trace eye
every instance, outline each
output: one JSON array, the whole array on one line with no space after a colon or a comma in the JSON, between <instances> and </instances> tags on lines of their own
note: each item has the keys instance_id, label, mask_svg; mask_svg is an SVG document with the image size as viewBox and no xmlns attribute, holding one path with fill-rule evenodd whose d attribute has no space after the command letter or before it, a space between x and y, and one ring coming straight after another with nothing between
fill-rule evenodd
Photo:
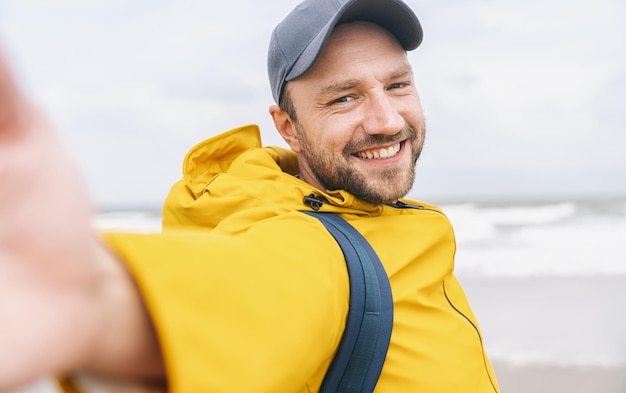
<instances>
[{"instance_id":1,"label":"eye","mask_svg":"<svg viewBox=\"0 0 626 393\"><path fill-rule=\"evenodd\" d=\"M403 88L409 85L409 83L405 82L397 82L399 83L394 83L390 85L389 84L388 90L398 89Z\"/></svg>"},{"instance_id":2,"label":"eye","mask_svg":"<svg viewBox=\"0 0 626 393\"><path fill-rule=\"evenodd\" d=\"M333 100L329 102L329 105L340 104L348 103L354 100L354 98L355 97L347 95L349 96L344 96Z\"/></svg>"}]
</instances>

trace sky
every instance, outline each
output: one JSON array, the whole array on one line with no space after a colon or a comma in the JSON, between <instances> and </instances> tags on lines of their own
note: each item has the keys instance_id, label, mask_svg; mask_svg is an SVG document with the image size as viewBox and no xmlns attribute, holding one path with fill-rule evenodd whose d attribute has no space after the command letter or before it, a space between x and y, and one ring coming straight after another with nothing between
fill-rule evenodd
<instances>
[{"instance_id":1,"label":"sky","mask_svg":"<svg viewBox=\"0 0 626 393\"><path fill-rule=\"evenodd\" d=\"M483 200L536 200L626 197L626 5L622 0L408 0L425 29L423 45L409 54L427 120L427 139L410 197L435 203ZM183 157L192 146L206 138L241 125L253 123L261 127L264 144L286 146L274 129L267 111L272 102L266 70L266 52L272 28L299 2L295 0L166 1L162 0L55 0L0 0L0 43L25 91L48 115L83 174L90 194L98 207L159 207L172 184L180 178Z\"/></svg>"}]
</instances>

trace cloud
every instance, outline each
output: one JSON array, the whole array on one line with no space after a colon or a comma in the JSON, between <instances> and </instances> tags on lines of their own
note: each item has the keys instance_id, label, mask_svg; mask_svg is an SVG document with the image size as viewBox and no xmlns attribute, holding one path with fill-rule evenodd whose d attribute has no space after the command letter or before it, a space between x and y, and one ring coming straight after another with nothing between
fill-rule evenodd
<instances>
[{"instance_id":1,"label":"cloud","mask_svg":"<svg viewBox=\"0 0 626 393\"><path fill-rule=\"evenodd\" d=\"M426 33L424 45L412 55L430 127L428 146L417 188L438 190L443 194L457 196L483 194L507 195L532 192L538 195L558 194L585 195L592 193L620 194L626 191L619 178L626 179L625 138L611 130L624 129L616 110L626 101L626 90L620 88L620 77L626 68L626 49L619 43L625 32L619 16L624 14L625 7L621 2L609 0L595 2L593 8L585 1L531 1L525 2L495 2L485 1L447 2L440 6L432 2L420 3L415 7L427 9L423 21ZM436 180L438 174L448 180Z\"/></svg>"}]
</instances>

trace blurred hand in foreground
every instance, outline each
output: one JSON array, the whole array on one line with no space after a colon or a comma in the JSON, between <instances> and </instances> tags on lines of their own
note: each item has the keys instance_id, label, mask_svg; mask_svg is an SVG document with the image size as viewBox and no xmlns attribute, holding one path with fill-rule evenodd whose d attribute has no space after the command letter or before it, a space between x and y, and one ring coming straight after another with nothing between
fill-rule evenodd
<instances>
[{"instance_id":1,"label":"blurred hand in foreground","mask_svg":"<svg viewBox=\"0 0 626 393\"><path fill-rule=\"evenodd\" d=\"M91 226L91 207L76 167L72 163L47 121L20 93L4 59L0 53L0 361L0 391L16 386L42 376L85 370L100 374L131 378L138 374L163 375L162 364L151 324L135 285L123 266L100 241Z\"/></svg>"}]
</instances>

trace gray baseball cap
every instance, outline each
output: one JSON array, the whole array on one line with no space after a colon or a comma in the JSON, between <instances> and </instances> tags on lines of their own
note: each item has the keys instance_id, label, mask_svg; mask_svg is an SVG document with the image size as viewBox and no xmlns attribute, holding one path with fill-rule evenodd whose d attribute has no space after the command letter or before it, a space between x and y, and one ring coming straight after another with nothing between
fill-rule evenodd
<instances>
[{"instance_id":1,"label":"gray baseball cap","mask_svg":"<svg viewBox=\"0 0 626 393\"><path fill-rule=\"evenodd\" d=\"M275 102L279 103L286 82L297 78L305 73L312 67L322 50L335 26L342 23L354 21L367 21L380 25L394 35L406 51L416 49L421 43L423 36L422 28L416 14L402 0L306 0L301 3L281 22L277 25L272 34L268 52L268 72L272 92Z\"/></svg>"}]
</instances>

